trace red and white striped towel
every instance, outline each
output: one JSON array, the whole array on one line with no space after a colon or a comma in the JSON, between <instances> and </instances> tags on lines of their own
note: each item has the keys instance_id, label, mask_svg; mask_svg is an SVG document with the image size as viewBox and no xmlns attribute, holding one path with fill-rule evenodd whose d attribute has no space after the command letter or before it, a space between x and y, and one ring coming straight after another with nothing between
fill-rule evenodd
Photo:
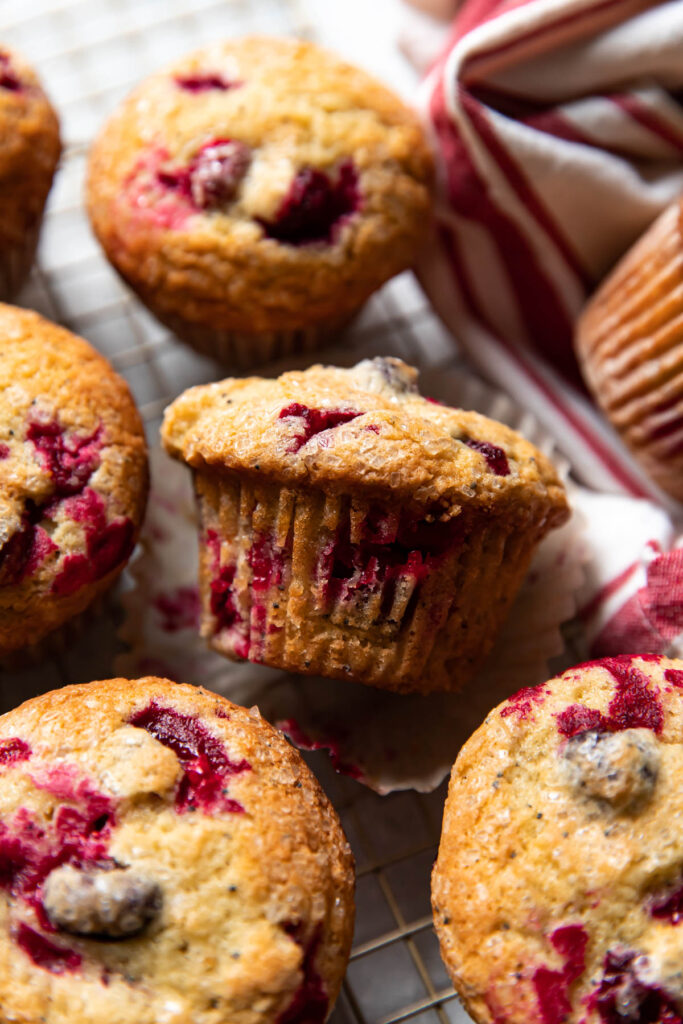
<instances>
[{"instance_id":1,"label":"red and white striped towel","mask_svg":"<svg viewBox=\"0 0 683 1024\"><path fill-rule=\"evenodd\" d=\"M585 394L572 350L572 323L591 290L616 260L683 188L683 0L661 3L635 0L465 0L452 27L447 47L425 80L421 100L442 154L438 238L421 266L420 277L433 302L480 372L526 405L556 435L581 479L597 489L662 499Z\"/></svg>"}]
</instances>

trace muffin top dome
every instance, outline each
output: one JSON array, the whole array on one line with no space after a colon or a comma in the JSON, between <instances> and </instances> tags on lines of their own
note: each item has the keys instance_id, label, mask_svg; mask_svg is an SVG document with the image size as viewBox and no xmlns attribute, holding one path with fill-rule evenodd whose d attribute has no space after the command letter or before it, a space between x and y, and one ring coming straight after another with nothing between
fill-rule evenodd
<instances>
[{"instance_id":1,"label":"muffin top dome","mask_svg":"<svg viewBox=\"0 0 683 1024\"><path fill-rule=\"evenodd\" d=\"M353 924L353 862L334 811L297 752L257 714L200 689L154 678L133 681L118 679L62 689L32 700L0 719L0 952L4 969L0 976L0 1000L5 1018L15 1021L79 1024L96 1021L135 1021L139 1024L273 1024L304 1020L322 1024L337 992L346 963Z\"/></svg>"},{"instance_id":2,"label":"muffin top dome","mask_svg":"<svg viewBox=\"0 0 683 1024\"><path fill-rule=\"evenodd\" d=\"M305 371L285 373L275 381L259 378L233 379L188 390L167 409L161 436L168 451L198 469L219 467L300 486L310 485L387 497L393 495L408 503L453 515L465 507L547 520L549 526L561 524L568 516L565 492L550 461L516 432L477 413L446 407L422 397L417 390L417 371L395 358L364 360L351 369L314 366Z\"/></svg>"},{"instance_id":3,"label":"muffin top dome","mask_svg":"<svg viewBox=\"0 0 683 1024\"><path fill-rule=\"evenodd\" d=\"M125 382L115 374L108 362L82 339L30 312L0 305L0 570L0 654L29 645L85 607L94 594L120 570L132 550L144 512L147 487L146 445L141 421Z\"/></svg>"},{"instance_id":4,"label":"muffin top dome","mask_svg":"<svg viewBox=\"0 0 683 1024\"><path fill-rule=\"evenodd\" d=\"M652 655L616 657L576 667L538 687L524 689L493 711L462 750L453 769L433 887L434 914L444 957L468 1008L478 1022L561 1024L615 1024L622 1021L680 1022L683 1018L683 819L680 781L683 770L683 662Z\"/></svg>"},{"instance_id":5,"label":"muffin top dome","mask_svg":"<svg viewBox=\"0 0 683 1024\"><path fill-rule=\"evenodd\" d=\"M338 311L340 300L354 307L381 282L411 262L429 211L432 159L416 115L376 80L308 42L251 36L201 50L146 80L111 118L96 143L90 161L88 203L95 230L120 271L141 291L158 291L164 275L178 274L176 304L188 320L208 318L212 325L255 330L273 325L284 330L295 311L297 323Z\"/></svg>"},{"instance_id":6,"label":"muffin top dome","mask_svg":"<svg viewBox=\"0 0 683 1024\"><path fill-rule=\"evenodd\" d=\"M22 185L22 175L31 177L41 168L50 179L60 153L59 130L57 117L42 88L35 72L18 54L0 45L0 139L0 183L6 188L14 178L17 188Z\"/></svg>"}]
</instances>

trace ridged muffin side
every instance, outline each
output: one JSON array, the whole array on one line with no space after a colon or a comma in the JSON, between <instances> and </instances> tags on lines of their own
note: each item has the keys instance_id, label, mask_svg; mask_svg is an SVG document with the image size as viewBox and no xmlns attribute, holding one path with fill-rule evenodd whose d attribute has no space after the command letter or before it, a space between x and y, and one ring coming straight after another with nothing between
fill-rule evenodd
<instances>
[{"instance_id":1,"label":"ridged muffin side","mask_svg":"<svg viewBox=\"0 0 683 1024\"><path fill-rule=\"evenodd\" d=\"M255 378L225 381L188 391L167 410L161 435L167 450L193 468L200 513L200 579L203 608L202 631L214 648L237 660L246 658L291 670L347 678L398 691L428 692L458 688L472 673L491 646L541 537L569 516L564 490L547 458L515 432L478 414L445 408L418 395L415 371L398 360L375 358L346 371L318 366L271 381Z\"/></svg>"},{"instance_id":2,"label":"ridged muffin side","mask_svg":"<svg viewBox=\"0 0 683 1024\"><path fill-rule=\"evenodd\" d=\"M681 226L683 204L677 201L667 209L614 269L589 302L578 323L576 338L577 351L586 380L595 398L642 466L664 491L683 502L683 234Z\"/></svg>"}]
</instances>

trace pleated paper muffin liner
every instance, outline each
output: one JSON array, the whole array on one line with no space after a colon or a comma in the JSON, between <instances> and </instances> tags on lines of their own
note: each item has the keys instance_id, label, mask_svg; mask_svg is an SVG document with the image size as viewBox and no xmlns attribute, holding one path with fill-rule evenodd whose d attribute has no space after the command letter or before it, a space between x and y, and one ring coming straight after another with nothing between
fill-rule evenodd
<instances>
[{"instance_id":1,"label":"pleated paper muffin liner","mask_svg":"<svg viewBox=\"0 0 683 1024\"><path fill-rule=\"evenodd\" d=\"M210 649L199 634L200 604L197 582L197 538L196 507L189 471L157 449L152 452L152 488L141 553L128 567L136 586L124 597L125 620L120 634L130 649L117 660L116 671L127 676L155 673L207 686L244 705L257 704L266 718L281 725L299 746L328 749L337 768L379 792L410 788L430 792L447 774L461 744L494 706L521 687L538 683L552 675L548 660L557 658L570 665L573 655L566 655L560 624L572 618L576 609L575 594L583 582L583 564L586 557L581 517L573 516L565 526L551 532L536 549L529 569L488 658L459 693L424 696L396 694L343 680L292 674L250 662L232 663ZM442 370L422 376L425 391L451 404L476 409L519 430L550 457L555 456L553 439L541 430L530 415L471 376ZM227 546L220 561L228 563Z\"/></svg>"},{"instance_id":2,"label":"pleated paper muffin liner","mask_svg":"<svg viewBox=\"0 0 683 1024\"><path fill-rule=\"evenodd\" d=\"M341 317L336 317L316 325L288 330L277 330L257 332L243 332L211 328L190 323L182 318L159 310L143 297L156 317L179 338L200 353L235 369L247 369L261 366L272 361L313 351L332 341L357 313L357 309Z\"/></svg>"},{"instance_id":3,"label":"pleated paper muffin liner","mask_svg":"<svg viewBox=\"0 0 683 1024\"><path fill-rule=\"evenodd\" d=\"M397 691L427 692L459 689L490 649L531 558L539 534L536 522L521 524L506 517L458 516L447 522L426 521L407 509L390 509L376 501L314 489L290 488L226 473L197 472L194 479L200 511L200 577L202 632L214 649L234 659L247 659L286 670L350 679Z\"/></svg>"},{"instance_id":4,"label":"pleated paper muffin liner","mask_svg":"<svg viewBox=\"0 0 683 1024\"><path fill-rule=\"evenodd\" d=\"M642 466L664 491L683 502L683 252L682 205L677 202L666 210L608 277L589 304L578 325L577 346L585 376L598 402Z\"/></svg>"},{"instance_id":5,"label":"pleated paper muffin liner","mask_svg":"<svg viewBox=\"0 0 683 1024\"><path fill-rule=\"evenodd\" d=\"M37 666L49 660L59 660L77 643L85 631L94 625L109 609L111 602L111 593L121 573L117 573L115 578L108 583L103 593L96 594L86 608L69 619L60 626L46 634L42 639L34 644L0 656L0 671L14 672Z\"/></svg>"},{"instance_id":6,"label":"pleated paper muffin liner","mask_svg":"<svg viewBox=\"0 0 683 1024\"><path fill-rule=\"evenodd\" d=\"M33 263L40 233L41 217L33 228L26 231L20 243L10 243L5 240L0 248L0 301L4 302L9 301L19 292L27 278Z\"/></svg>"}]
</instances>

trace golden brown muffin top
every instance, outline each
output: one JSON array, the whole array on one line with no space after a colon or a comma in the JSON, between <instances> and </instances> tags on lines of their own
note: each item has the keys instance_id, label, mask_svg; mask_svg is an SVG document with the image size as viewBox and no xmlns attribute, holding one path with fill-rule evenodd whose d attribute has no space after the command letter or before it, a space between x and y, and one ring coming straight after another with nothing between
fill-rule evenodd
<instances>
[{"instance_id":1,"label":"golden brown muffin top","mask_svg":"<svg viewBox=\"0 0 683 1024\"><path fill-rule=\"evenodd\" d=\"M465 506L545 519L557 526L569 515L564 490L550 461L516 432L477 413L447 407L422 397L417 390L417 371L395 358L377 358L362 361L350 370L317 365L270 380L259 378L232 379L187 390L166 410L161 439L169 453L196 468L218 468L276 479L288 485L327 487L397 497L416 506L455 515Z\"/></svg>"},{"instance_id":2,"label":"golden brown muffin top","mask_svg":"<svg viewBox=\"0 0 683 1024\"><path fill-rule=\"evenodd\" d=\"M683 1013L683 816L680 797L683 768L683 663L654 655L627 655L578 666L536 688L526 688L495 709L463 748L453 768L433 886L434 915L445 961L470 1012L478 1022L506 1024L616 1024L621 1021L679 1022Z\"/></svg>"},{"instance_id":3,"label":"golden brown muffin top","mask_svg":"<svg viewBox=\"0 0 683 1024\"><path fill-rule=\"evenodd\" d=\"M115 373L107 361L82 339L33 313L0 304L0 653L35 642L70 616L91 589L120 569L131 552L144 512L147 484L146 445L141 421L126 383Z\"/></svg>"},{"instance_id":4,"label":"golden brown muffin top","mask_svg":"<svg viewBox=\"0 0 683 1024\"><path fill-rule=\"evenodd\" d=\"M0 45L0 183L6 186L13 177L20 178L41 166L51 175L59 155L59 129L57 117L42 88L35 72L17 53Z\"/></svg>"},{"instance_id":5,"label":"golden brown muffin top","mask_svg":"<svg viewBox=\"0 0 683 1024\"><path fill-rule=\"evenodd\" d=\"M298 318L328 315L351 295L357 305L371 289L410 263L429 217L432 158L416 114L371 77L311 43L282 38L248 37L200 50L146 80L111 117L92 150L87 199L95 230L116 267L144 294L164 291L164 278L172 272L175 295L164 293L162 304L192 320L205 320L217 327L238 325L245 330L276 326L296 307Z\"/></svg>"},{"instance_id":6,"label":"golden brown muffin top","mask_svg":"<svg viewBox=\"0 0 683 1024\"><path fill-rule=\"evenodd\" d=\"M49 1019L52 1024L125 1024L271 1024L298 1019L323 1022L345 968L353 922L353 863L335 812L297 751L253 709L246 710L202 689L155 678L135 680L117 679L67 687L34 699L0 718L0 941L0 1003L3 1019L29 1024Z\"/></svg>"}]
</instances>

